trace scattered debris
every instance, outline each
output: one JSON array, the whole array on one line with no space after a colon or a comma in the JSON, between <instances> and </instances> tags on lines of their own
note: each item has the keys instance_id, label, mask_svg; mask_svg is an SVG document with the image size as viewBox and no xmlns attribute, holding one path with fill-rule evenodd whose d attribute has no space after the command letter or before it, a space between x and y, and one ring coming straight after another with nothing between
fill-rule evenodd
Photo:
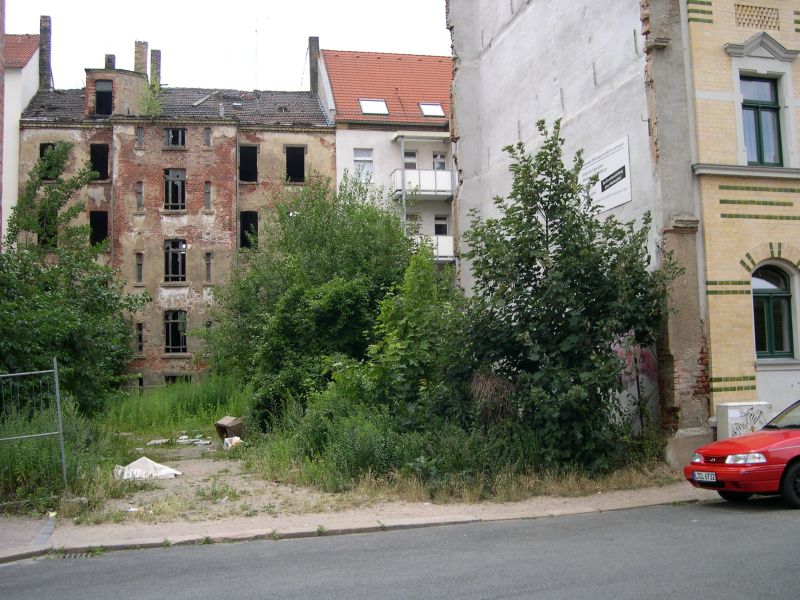
<instances>
[{"instance_id":1,"label":"scattered debris","mask_svg":"<svg viewBox=\"0 0 800 600\"><path fill-rule=\"evenodd\" d=\"M224 438L223 443L223 450L229 450L234 447L238 445L242 442L241 438L237 436L230 437Z\"/></svg>"},{"instance_id":2,"label":"scattered debris","mask_svg":"<svg viewBox=\"0 0 800 600\"><path fill-rule=\"evenodd\" d=\"M115 479L129 480L132 479L146 479L150 478L157 479L162 479L173 478L182 474L181 472L157 463L146 457L142 457L124 467L120 465L114 466L114 475Z\"/></svg>"},{"instance_id":3,"label":"scattered debris","mask_svg":"<svg viewBox=\"0 0 800 600\"><path fill-rule=\"evenodd\" d=\"M156 446L166 444L170 442L170 440L168 439L155 439L150 441L145 445L150 446Z\"/></svg>"},{"instance_id":4,"label":"scattered debris","mask_svg":"<svg viewBox=\"0 0 800 600\"><path fill-rule=\"evenodd\" d=\"M127 511L124 512L133 513L138 512L139 509L136 507L131 507L125 510Z\"/></svg>"},{"instance_id":5,"label":"scattered debris","mask_svg":"<svg viewBox=\"0 0 800 600\"><path fill-rule=\"evenodd\" d=\"M232 437L244 437L244 422L242 417L226 416L216 422L215 425L216 430L221 440Z\"/></svg>"},{"instance_id":6,"label":"scattered debris","mask_svg":"<svg viewBox=\"0 0 800 600\"><path fill-rule=\"evenodd\" d=\"M191 438L187 435L182 435L176 440L176 444L183 445L189 445L204 446L211 445L211 441L207 439L204 439L204 436L200 435Z\"/></svg>"}]
</instances>

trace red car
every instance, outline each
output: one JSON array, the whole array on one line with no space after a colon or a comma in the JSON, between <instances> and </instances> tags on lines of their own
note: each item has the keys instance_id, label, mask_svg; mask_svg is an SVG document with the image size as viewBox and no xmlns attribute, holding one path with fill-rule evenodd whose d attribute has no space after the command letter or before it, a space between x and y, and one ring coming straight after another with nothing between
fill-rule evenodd
<instances>
[{"instance_id":1,"label":"red car","mask_svg":"<svg viewBox=\"0 0 800 600\"><path fill-rule=\"evenodd\" d=\"M684 476L695 487L717 491L723 499L734 502L747 500L752 494L780 494L786 504L793 508L800 508L800 400L775 417L758 432L718 441L702 446L695 451L689 464L684 467Z\"/></svg>"}]
</instances>

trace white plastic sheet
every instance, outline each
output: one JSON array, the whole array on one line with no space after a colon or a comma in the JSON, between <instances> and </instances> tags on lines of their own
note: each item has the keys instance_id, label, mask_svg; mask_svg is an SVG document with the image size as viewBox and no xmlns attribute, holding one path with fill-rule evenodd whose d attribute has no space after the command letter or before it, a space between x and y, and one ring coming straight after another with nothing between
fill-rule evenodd
<instances>
[{"instance_id":1,"label":"white plastic sheet","mask_svg":"<svg viewBox=\"0 0 800 600\"><path fill-rule=\"evenodd\" d=\"M155 462L146 457L142 457L126 466L117 465L114 469L114 475L115 479L129 480L134 479L166 479L173 478L183 474L181 472Z\"/></svg>"}]
</instances>

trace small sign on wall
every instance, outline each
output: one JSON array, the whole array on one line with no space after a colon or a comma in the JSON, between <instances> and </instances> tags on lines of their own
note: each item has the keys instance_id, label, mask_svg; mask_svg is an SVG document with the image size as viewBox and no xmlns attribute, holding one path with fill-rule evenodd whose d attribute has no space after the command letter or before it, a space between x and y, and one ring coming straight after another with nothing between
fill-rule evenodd
<instances>
[{"instance_id":1,"label":"small sign on wall","mask_svg":"<svg viewBox=\"0 0 800 600\"><path fill-rule=\"evenodd\" d=\"M580 173L579 179L582 184L586 184L592 176L597 175L597 181L590 191L592 198L601 208L603 212L632 200L630 177L630 163L628 137L625 137L595 153L586 157L583 168Z\"/></svg>"}]
</instances>

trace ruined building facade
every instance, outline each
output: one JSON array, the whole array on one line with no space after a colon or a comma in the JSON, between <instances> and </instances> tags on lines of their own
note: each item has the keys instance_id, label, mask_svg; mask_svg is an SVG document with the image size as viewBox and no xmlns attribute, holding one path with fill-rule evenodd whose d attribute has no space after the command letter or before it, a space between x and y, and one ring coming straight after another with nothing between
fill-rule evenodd
<instances>
[{"instance_id":1,"label":"ruined building facade","mask_svg":"<svg viewBox=\"0 0 800 600\"><path fill-rule=\"evenodd\" d=\"M101 176L78 193L86 208L81 218L90 225L92 242L109 241L106 259L122 279L128 292L149 292L153 301L132 319L135 360L132 367L140 386L156 386L189 376L204 367L197 356L202 342L191 333L208 325L215 287L225 280L236 262L239 247L257 242L258 231L275 193L287 186L301 186L311 172L335 178L335 133L315 93L305 92L282 92L163 87L155 94L153 84L160 84L160 51L150 52L150 77L146 42L136 42L134 70L116 69L114 55L107 55L103 68L86 69L85 89L54 90L44 82L22 115L20 126L20 183L48 145L63 140L73 144L67 175L88 162Z\"/></svg>"}]
</instances>

